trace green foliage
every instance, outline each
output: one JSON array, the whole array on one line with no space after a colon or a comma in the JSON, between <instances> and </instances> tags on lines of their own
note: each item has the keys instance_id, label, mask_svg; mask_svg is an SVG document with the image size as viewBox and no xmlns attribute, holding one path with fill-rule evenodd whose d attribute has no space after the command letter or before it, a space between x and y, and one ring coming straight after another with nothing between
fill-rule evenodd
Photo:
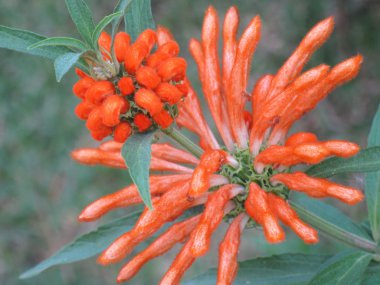
<instances>
[{"instance_id":1,"label":"green foliage","mask_svg":"<svg viewBox=\"0 0 380 285\"><path fill-rule=\"evenodd\" d=\"M134 183L137 187L140 195L146 205L150 208L152 208L152 204L151 199L149 185L149 170L151 158L151 146L154 134L154 132L149 132L141 134L135 134L128 139L124 145L122 149L122 155L128 167L129 173Z\"/></svg>"},{"instance_id":2,"label":"green foliage","mask_svg":"<svg viewBox=\"0 0 380 285\"><path fill-rule=\"evenodd\" d=\"M252 285L275 285L279 284L288 285L343 285L350 284L372 285L377 284L380 279L380 265L375 262L371 262L371 255L357 251L351 251L332 256L320 255L287 253L268 257L262 257L239 262L239 271L234 282L235 285L251 284ZM213 268L194 278L184 282L184 285L207 285L216 283L217 268Z\"/></svg>"},{"instance_id":3,"label":"green foliage","mask_svg":"<svg viewBox=\"0 0 380 285\"><path fill-rule=\"evenodd\" d=\"M130 34L132 40L135 40L140 33L145 30L149 28L155 29L155 26L151 9L151 0L132 0L131 3L127 4L124 17L125 25L126 32Z\"/></svg>"},{"instance_id":4,"label":"green foliage","mask_svg":"<svg viewBox=\"0 0 380 285\"><path fill-rule=\"evenodd\" d=\"M51 59L55 59L63 54L70 52L71 50L66 47L60 46L46 46L38 48L30 49L30 46L39 42L46 39L45 37L29 31L18 29L11 28L3 26L0 26L0 48L4 48L33 55L44 57Z\"/></svg>"},{"instance_id":5,"label":"green foliage","mask_svg":"<svg viewBox=\"0 0 380 285\"><path fill-rule=\"evenodd\" d=\"M374 240L378 243L380 243L380 171L375 172L367 174L365 188L366 198L368 209L368 214ZM379 146L380 149L380 104L372 124L371 130L368 139L368 146L370 147Z\"/></svg>"},{"instance_id":6,"label":"green foliage","mask_svg":"<svg viewBox=\"0 0 380 285\"><path fill-rule=\"evenodd\" d=\"M105 28L108 25L113 21L116 19L120 18L123 14L123 13L124 12L120 11L107 16L106 16L98 23L93 32L92 39L92 44L95 48L97 46L97 42L99 37L101 33Z\"/></svg>"},{"instance_id":7,"label":"green foliage","mask_svg":"<svg viewBox=\"0 0 380 285\"><path fill-rule=\"evenodd\" d=\"M79 33L84 40L87 44L92 45L92 37L95 27L93 20L92 14L89 8L86 3L82 0L65 0L68 10L73 21L76 26Z\"/></svg>"},{"instance_id":8,"label":"green foliage","mask_svg":"<svg viewBox=\"0 0 380 285\"><path fill-rule=\"evenodd\" d=\"M122 12L123 16L125 15L127 7L131 2L133 0L119 0L119 1L114 10L114 13L121 12ZM115 35L123 18L124 17L121 17L114 19L112 23L112 37L113 39Z\"/></svg>"},{"instance_id":9,"label":"green foliage","mask_svg":"<svg viewBox=\"0 0 380 285\"><path fill-rule=\"evenodd\" d=\"M368 148L361 151L355 156L349 158L345 158L333 157L326 160L320 163L309 168L306 172L309 175L317 177L322 177L324 178L333 176L338 174L349 173L372 172L380 170L380 146L374 146L369 148Z\"/></svg>"},{"instance_id":10,"label":"green foliage","mask_svg":"<svg viewBox=\"0 0 380 285\"><path fill-rule=\"evenodd\" d=\"M334 256L321 265L318 271L308 284L311 285L344 285L348 284L353 285L359 285L363 275L367 268L372 258L370 254L362 252L354 251L353 252L345 253Z\"/></svg>"},{"instance_id":11,"label":"green foliage","mask_svg":"<svg viewBox=\"0 0 380 285\"><path fill-rule=\"evenodd\" d=\"M290 254L284 254L265 257L248 260L239 263L239 271L234 282L237 285L243 284L258 285L276 285L280 284L285 285L296 285L306 284L316 272L320 264L328 260L328 256L318 255ZM210 269L205 273L184 283L186 285L205 285L216 284L216 269Z\"/></svg>"},{"instance_id":12,"label":"green foliage","mask_svg":"<svg viewBox=\"0 0 380 285\"><path fill-rule=\"evenodd\" d=\"M77 39L73 38L65 37L51 37L53 38L48 38L38 42L27 48L29 49L33 49L41 47L50 46L64 46L70 48L78 49L80 51L85 51L87 48L85 44L81 41Z\"/></svg>"},{"instance_id":13,"label":"green foliage","mask_svg":"<svg viewBox=\"0 0 380 285\"><path fill-rule=\"evenodd\" d=\"M83 53L67 53L65 54L60 56L54 61L54 65L57 82L60 82L62 78L77 62L80 58L82 54Z\"/></svg>"},{"instance_id":14,"label":"green foliage","mask_svg":"<svg viewBox=\"0 0 380 285\"><path fill-rule=\"evenodd\" d=\"M29 278L37 275L49 268L58 265L66 264L87 259L96 255L105 249L106 249L109 244L118 237L130 229L138 218L141 212L136 212L99 227L97 230L88 233L79 237L71 243L67 245L50 257L22 274L20 277L22 279Z\"/></svg>"}]
</instances>

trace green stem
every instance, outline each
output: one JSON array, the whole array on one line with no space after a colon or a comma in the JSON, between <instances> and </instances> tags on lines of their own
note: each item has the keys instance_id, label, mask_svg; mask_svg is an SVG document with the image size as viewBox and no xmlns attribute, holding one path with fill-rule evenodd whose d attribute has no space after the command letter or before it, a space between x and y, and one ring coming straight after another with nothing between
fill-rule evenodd
<instances>
[{"instance_id":1,"label":"green stem","mask_svg":"<svg viewBox=\"0 0 380 285\"><path fill-rule=\"evenodd\" d=\"M195 144L189 139L184 135L176 129L172 127L168 127L170 128L160 130L162 131L162 132L177 142L198 158L202 155L203 151L199 146Z\"/></svg>"},{"instance_id":2,"label":"green stem","mask_svg":"<svg viewBox=\"0 0 380 285\"><path fill-rule=\"evenodd\" d=\"M375 242L371 241L367 239L345 230L333 224L313 213L309 211L300 205L294 202L290 201L291 206L296 210L303 220L321 231L327 235L336 239L348 245L365 251L374 254L374 259L377 260L380 258L380 249Z\"/></svg>"}]
</instances>

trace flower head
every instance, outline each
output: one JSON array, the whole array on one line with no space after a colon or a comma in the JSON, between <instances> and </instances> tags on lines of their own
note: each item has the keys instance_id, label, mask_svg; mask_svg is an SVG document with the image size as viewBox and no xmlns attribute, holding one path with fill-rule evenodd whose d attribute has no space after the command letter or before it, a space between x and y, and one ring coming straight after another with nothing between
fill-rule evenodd
<instances>
[{"instance_id":1,"label":"flower head","mask_svg":"<svg viewBox=\"0 0 380 285\"><path fill-rule=\"evenodd\" d=\"M199 136L201 149L205 150L199 160L187 152L166 144L152 144L151 170L171 171L171 174L154 175L150 176L150 188L154 209L145 208L133 229L119 237L99 256L98 263L105 265L121 261L140 243L153 235L166 224L180 217L189 209L203 204L203 213L181 221L176 221L147 248L128 261L119 274L118 281L123 282L133 277L146 262L170 250L177 242L186 242L159 284L178 284L185 272L196 259L208 252L213 234L223 220L231 222L219 249L218 284L231 284L237 271L237 257L241 234L245 227L262 226L266 240L272 244L285 240L285 233L281 224L288 226L307 244L318 243L317 231L302 221L288 202L290 191L298 191L315 198L333 197L347 204L356 204L364 198L360 190L330 182L326 179L312 177L302 172L292 172L290 167L297 164L315 164L330 156L350 157L359 151L359 146L353 143L337 140L321 141L312 133L303 132L287 136L292 124L313 108L335 88L356 76L363 59L359 54L333 67L322 65L301 73L304 66L315 50L325 42L331 33L334 23L332 18L325 19L312 28L297 48L275 75L263 75L256 83L251 94L246 91L251 61L260 37L261 22L258 16L252 19L238 40L237 33L239 18L237 8L231 7L225 17L222 31L223 41L222 66L218 57L218 17L214 8L210 7L206 12L200 41L193 38L190 42L190 50L198 66L199 76L205 98L224 145L218 142L204 118L197 95L187 80L188 97L179 106L178 124ZM124 207L142 202L135 185L131 185L112 194L102 197L85 208L79 217L80 221L91 221L99 218L114 208ZM120 151L121 144L108 142L95 149L81 149L73 152L73 159L86 164L101 164L114 167L125 167ZM174 58L165 63L165 72L158 69L158 73L161 78L182 76L180 69L181 61ZM147 111L156 116L160 113L158 108ZM163 91L159 98L163 98L168 95ZM170 91L170 86L160 87ZM250 103L253 110L246 109ZM139 92L148 92L141 88Z\"/></svg>"},{"instance_id":2,"label":"flower head","mask_svg":"<svg viewBox=\"0 0 380 285\"><path fill-rule=\"evenodd\" d=\"M156 32L150 29L146 30L132 43L129 35L124 32L117 33L114 40L113 51L111 51L112 39L107 33L103 32L99 38L98 43L101 56L96 62L90 62L92 67L90 76L77 68L77 73L80 78L73 88L73 93L82 100L75 109L76 115L83 120L88 120L86 125L94 139L101 140L110 135L118 142L124 142L133 132L144 132L151 128L166 128L170 126L177 113L177 104L186 96L187 92L183 87L186 73L186 61L178 56L179 52L179 46L166 29L159 26ZM144 127L135 121L136 117L145 117ZM158 49L153 52L155 45Z\"/></svg>"}]
</instances>

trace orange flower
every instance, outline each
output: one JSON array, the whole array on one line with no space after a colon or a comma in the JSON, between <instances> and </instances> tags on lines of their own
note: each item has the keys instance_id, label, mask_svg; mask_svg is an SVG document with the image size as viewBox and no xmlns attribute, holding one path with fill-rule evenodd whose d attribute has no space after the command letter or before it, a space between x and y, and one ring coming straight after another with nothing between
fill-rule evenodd
<instances>
[{"instance_id":1,"label":"orange flower","mask_svg":"<svg viewBox=\"0 0 380 285\"><path fill-rule=\"evenodd\" d=\"M109 135L113 134L115 141L124 141L135 132L143 132L151 128L159 128L166 129L171 125L176 114L173 110L177 110L176 104L187 95L188 89L184 82L186 74L186 61L182 58L177 57L179 53L179 46L168 31L161 26L156 31L148 29L141 33L135 42L131 43L130 36L124 32L116 33L113 52L111 50L112 37L103 31L98 40L98 44L102 57L103 65L95 65L90 68L91 77L77 68L76 72L80 79L73 87L73 92L81 101L75 109L75 113L81 120L88 120L96 106L101 106L101 112L97 111L97 117L102 117L102 122L106 128L100 134L98 129L90 131L95 140L101 140ZM152 52L156 44L157 50ZM91 121L88 125L94 125ZM128 125L131 129L127 130Z\"/></svg>"},{"instance_id":2,"label":"orange flower","mask_svg":"<svg viewBox=\"0 0 380 285\"><path fill-rule=\"evenodd\" d=\"M359 145L339 140L321 141L312 133L296 133L286 138L289 129L303 114L311 110L336 87L355 77L359 71L362 60L360 54L332 67L321 65L301 73L305 65L315 50L325 42L331 33L334 25L333 18L325 19L312 28L295 51L276 74L262 76L255 85L251 95L246 91L251 60L259 40L261 31L261 19L257 16L251 21L238 40L237 33L239 18L237 9L233 7L228 10L222 29L223 41L222 61L218 60L219 22L215 9L211 7L206 12L200 41L193 38L190 42L190 51L196 61L204 95L223 143L219 143L212 132L201 110L199 100L189 81L184 76L186 62L174 57L178 52L169 33L160 27L157 39L149 32L140 36L138 42L142 42L149 50L151 42L158 41L160 46L155 55L150 55L146 61L149 68L155 69L162 82L157 84L142 83L145 78L137 80L147 88L140 88L135 95L137 105L147 110L155 122L164 128L172 123L161 102L176 103L183 89L188 91L187 97L178 103L179 111L178 124L199 136L200 146L204 151L199 160L186 151L175 148L168 144L152 144L151 170L170 171L170 173L150 176L150 189L153 200L153 210L145 208L135 226L116 240L100 255L98 262L103 265L115 263L126 257L139 244L152 236L167 223L177 219L187 210L198 205L204 205L202 214L176 222L148 247L133 258L122 268L117 280L123 282L133 277L146 262L163 254L180 242L186 242L159 284L179 284L183 275L196 259L208 252L213 234L223 220L232 220L219 249L219 263L217 284L232 284L238 268L237 257L242 232L248 223L263 226L265 239L272 243L282 242L286 237L283 225L289 226L306 244L318 243L318 233L299 218L288 202L289 191L299 191L316 198L331 197L351 205L363 200L363 193L357 189L340 185L321 178L315 178L301 172L291 172L291 166L298 164L316 164L330 156L351 157L359 151ZM78 218L82 221L92 221L100 218L113 209L142 203L135 184L96 200L85 208ZM72 155L75 160L88 165L100 164L113 167L126 168L120 153L121 144L107 142L94 149L82 149L74 151ZM141 113L134 117L134 125L143 131L152 125L151 117ZM90 127L99 127L104 122L97 116L100 109L94 108L89 117ZM136 55L133 69L137 76L142 67L146 75L152 70L142 66L142 61ZM252 106L252 111L246 110L248 100ZM174 85L168 85L172 80L182 80ZM156 85L154 90L146 89Z\"/></svg>"}]
</instances>

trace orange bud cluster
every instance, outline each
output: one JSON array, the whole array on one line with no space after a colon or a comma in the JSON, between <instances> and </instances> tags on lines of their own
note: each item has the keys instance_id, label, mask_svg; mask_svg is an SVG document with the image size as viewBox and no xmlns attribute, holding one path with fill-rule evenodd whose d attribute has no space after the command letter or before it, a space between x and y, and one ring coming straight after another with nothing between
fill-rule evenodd
<instances>
[{"instance_id":1,"label":"orange bud cluster","mask_svg":"<svg viewBox=\"0 0 380 285\"><path fill-rule=\"evenodd\" d=\"M187 95L188 87L185 80L186 72L186 61L178 56L179 52L179 46L166 29L160 28L156 31L149 29L140 34L133 44L129 35L123 31L116 34L113 45L113 51L111 51L112 37L103 31L98 40L99 49L101 54L102 60L112 65L113 55L120 69L117 75L107 79L95 75L89 76L77 68L77 73L80 78L73 88L74 94L82 100L75 109L76 115L81 119L87 121L86 125L94 139L101 140L112 134L116 142L125 142L133 132L144 132L153 127L167 128L173 123L173 119L177 114L176 104ZM151 53L157 43L157 50Z\"/></svg>"}]
</instances>

